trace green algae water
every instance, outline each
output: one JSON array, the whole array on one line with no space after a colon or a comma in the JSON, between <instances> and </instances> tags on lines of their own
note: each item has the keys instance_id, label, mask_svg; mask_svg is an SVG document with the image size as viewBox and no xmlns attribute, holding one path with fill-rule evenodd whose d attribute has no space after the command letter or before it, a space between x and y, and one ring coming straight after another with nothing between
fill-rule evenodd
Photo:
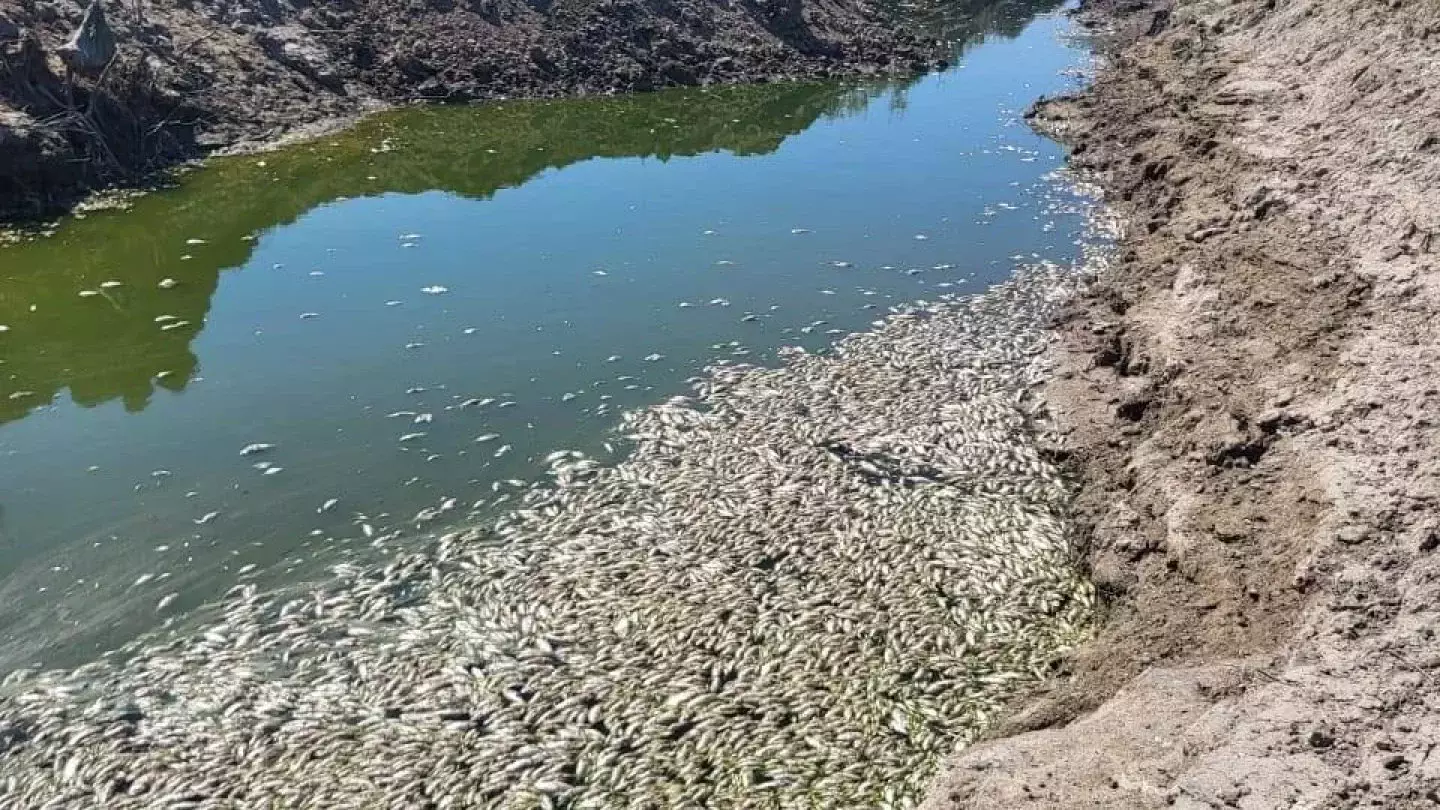
<instances>
[{"instance_id":1,"label":"green algae water","mask_svg":"<svg viewBox=\"0 0 1440 810\"><path fill-rule=\"evenodd\" d=\"M955 68L910 82L861 85L779 85L675 91L633 97L410 110L373 118L340 135L266 155L217 160L126 210L66 221L53 237L0 249L0 667L73 664L186 614L242 581L275 588L313 580L343 560L387 554L411 538L497 513L515 483L540 475L547 452L574 448L603 459L625 452L613 431L620 412L687 392L686 380L716 362L769 363L786 344L818 350L909 300L976 291L1007 276L1018 259L1070 260L1084 222L1079 206L1050 177L1064 155L1019 120L1035 97L1069 88L1081 51L1061 38L1052 3L1005 3L952 26L965 41Z\"/></svg>"}]
</instances>

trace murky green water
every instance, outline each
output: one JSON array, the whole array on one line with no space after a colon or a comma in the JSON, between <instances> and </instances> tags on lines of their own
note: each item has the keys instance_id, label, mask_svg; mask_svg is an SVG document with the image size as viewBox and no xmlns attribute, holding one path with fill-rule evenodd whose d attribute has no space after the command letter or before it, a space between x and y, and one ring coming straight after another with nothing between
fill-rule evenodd
<instances>
[{"instance_id":1,"label":"murky green water","mask_svg":"<svg viewBox=\"0 0 1440 810\"><path fill-rule=\"evenodd\" d=\"M905 300L975 290L1007 274L1016 256L1071 257L1081 218L1048 177L1062 154L1018 119L1036 95L1065 88L1080 52L1058 39L1059 21L1013 2L983 20L1008 36L977 36L956 69L904 84L775 86L670 92L638 97L410 111L373 119L339 137L265 156L222 160L124 211L67 222L54 238L0 250L0 667L73 663L184 613L247 578L278 586L314 577L350 555L387 553L374 541L401 527L413 536L494 510L505 479L534 477L550 449L575 448L604 456L618 412L686 391L685 380L713 361L767 362L781 344L820 348Z\"/></svg>"}]
</instances>

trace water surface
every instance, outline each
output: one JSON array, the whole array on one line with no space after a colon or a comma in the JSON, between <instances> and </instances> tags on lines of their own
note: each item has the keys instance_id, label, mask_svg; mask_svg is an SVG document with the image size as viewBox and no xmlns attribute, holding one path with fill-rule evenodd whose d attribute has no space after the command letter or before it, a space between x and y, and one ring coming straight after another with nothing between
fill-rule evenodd
<instances>
[{"instance_id":1,"label":"water surface","mask_svg":"<svg viewBox=\"0 0 1440 810\"><path fill-rule=\"evenodd\" d=\"M619 412L686 391L685 380L715 361L770 362L776 347L795 343L817 350L911 299L974 291L1008 274L1017 257L1071 258L1082 220L1049 177L1063 154L1018 119L1035 96L1065 88L1080 51L1060 40L1054 16L1030 17L1055 3L973 3L944 21L966 43L956 68L914 81L865 85L786 85L677 91L622 98L420 109L374 118L339 136L264 156L218 160L172 189L140 199L132 209L68 221L53 238L0 250L0 496L0 666L74 663L188 611L246 579L277 586L315 577L346 556L384 554L398 528L412 538L494 510L510 479L533 478L549 450L574 447L599 456L624 451L611 433Z\"/></svg>"}]
</instances>

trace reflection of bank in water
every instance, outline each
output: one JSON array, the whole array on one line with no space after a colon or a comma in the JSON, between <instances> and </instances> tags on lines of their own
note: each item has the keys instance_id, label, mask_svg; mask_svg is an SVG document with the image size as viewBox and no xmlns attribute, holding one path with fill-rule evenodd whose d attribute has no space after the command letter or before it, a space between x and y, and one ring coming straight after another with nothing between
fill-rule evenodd
<instances>
[{"instance_id":1,"label":"reflection of bank in water","mask_svg":"<svg viewBox=\"0 0 1440 810\"><path fill-rule=\"evenodd\" d=\"M156 387L178 392L184 389L198 364L188 345L201 328L217 283L218 270L201 266L187 276L185 284L163 290L155 273L133 265L126 266L123 284L101 290L100 285L115 278L99 269L56 273L51 267L23 264L24 270L0 280L0 320L12 325L0 350L0 423L20 418L33 409L47 404L68 388L72 401L87 408L119 398L130 413L146 407ZM150 246L157 252L170 248L164 244Z\"/></svg>"},{"instance_id":2,"label":"reflection of bank in water","mask_svg":"<svg viewBox=\"0 0 1440 810\"><path fill-rule=\"evenodd\" d=\"M156 387L182 391L199 364L188 346L203 326L221 271L246 264L262 232L291 222L318 206L344 198L441 190L480 200L522 184L539 173L595 158L672 157L726 151L739 155L766 155L822 117L860 110L885 86L848 87L832 83L672 91L635 97L414 110L379 116L336 138L256 158L220 159L177 189L139 199L129 212L97 214L69 222L56 237L0 250L0 322L10 327L0 345L0 423L20 418L68 389L75 403L89 407L120 398L129 412L144 409Z\"/></svg>"}]
</instances>

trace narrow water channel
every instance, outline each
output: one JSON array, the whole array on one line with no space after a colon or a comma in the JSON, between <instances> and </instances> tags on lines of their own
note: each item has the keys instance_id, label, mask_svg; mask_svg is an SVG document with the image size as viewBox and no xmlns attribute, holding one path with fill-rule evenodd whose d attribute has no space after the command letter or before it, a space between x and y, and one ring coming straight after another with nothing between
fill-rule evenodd
<instances>
[{"instance_id":1,"label":"narrow water channel","mask_svg":"<svg viewBox=\"0 0 1440 810\"><path fill-rule=\"evenodd\" d=\"M67 221L53 237L0 250L0 667L75 664L191 610L244 580L277 587L317 577L347 556L387 554L372 540L400 527L417 536L500 510L508 479L533 479L548 451L573 447L604 459L624 451L611 433L620 412L685 392L686 380L714 362L768 363L785 344L819 350L905 301L979 290L1008 276L1017 258L1071 259L1083 222L1077 206L1050 177L1063 155L1019 118L1035 97L1067 88L1082 51L1063 40L1052 2L999 4L964 41L953 69L913 81L856 85L785 85L664 92L636 97L413 110L377 117L337 137L263 156L218 160L129 209Z\"/></svg>"}]
</instances>

